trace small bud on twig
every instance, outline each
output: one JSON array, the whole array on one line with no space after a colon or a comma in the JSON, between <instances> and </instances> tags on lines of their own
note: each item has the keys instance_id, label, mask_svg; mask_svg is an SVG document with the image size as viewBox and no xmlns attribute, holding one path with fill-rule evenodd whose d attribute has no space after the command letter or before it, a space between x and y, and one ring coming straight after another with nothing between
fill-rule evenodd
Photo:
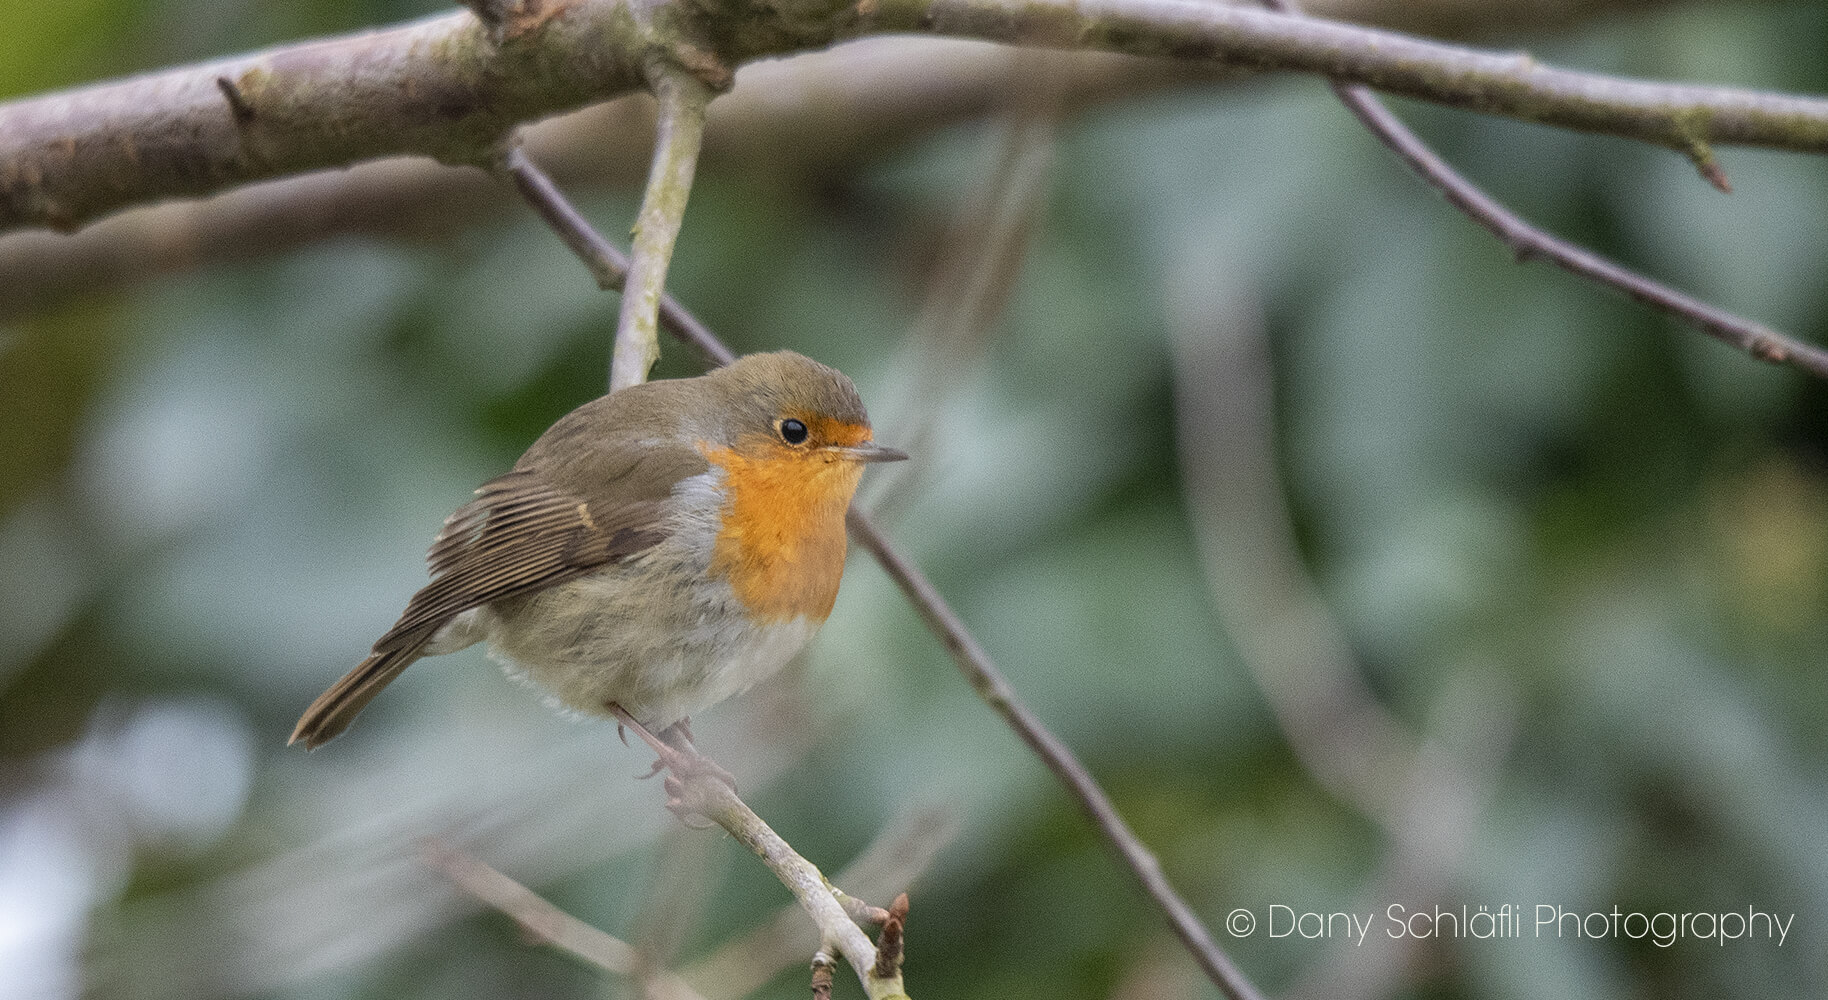
<instances>
[{"instance_id":1,"label":"small bud on twig","mask_svg":"<svg viewBox=\"0 0 1828 1000\"><path fill-rule=\"evenodd\" d=\"M255 116L255 111L237 85L226 76L218 76L215 82L228 103L231 113L238 125L244 125L252 121Z\"/></svg>"},{"instance_id":2,"label":"small bud on twig","mask_svg":"<svg viewBox=\"0 0 1828 1000\"><path fill-rule=\"evenodd\" d=\"M1703 140L1692 140L1686 151L1702 177L1722 193L1732 193L1732 187L1724 170L1720 165L1710 145Z\"/></svg>"},{"instance_id":3,"label":"small bud on twig","mask_svg":"<svg viewBox=\"0 0 1828 1000\"><path fill-rule=\"evenodd\" d=\"M833 971L835 967L835 961L827 952L822 950L815 952L811 962L811 994L814 1000L830 1000L833 986Z\"/></svg>"},{"instance_id":4,"label":"small bud on twig","mask_svg":"<svg viewBox=\"0 0 1828 1000\"><path fill-rule=\"evenodd\" d=\"M899 976L902 965L905 924L909 908L909 899L905 892L898 895L890 907L877 941L877 960L871 974L878 979L889 979Z\"/></svg>"}]
</instances>

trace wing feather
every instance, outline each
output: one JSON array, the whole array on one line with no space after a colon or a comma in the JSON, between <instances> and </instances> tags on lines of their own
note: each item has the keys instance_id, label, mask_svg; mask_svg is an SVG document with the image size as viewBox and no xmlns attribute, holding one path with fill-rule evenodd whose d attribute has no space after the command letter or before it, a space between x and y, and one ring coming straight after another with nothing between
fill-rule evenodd
<instances>
[{"instance_id":1,"label":"wing feather","mask_svg":"<svg viewBox=\"0 0 1828 1000\"><path fill-rule=\"evenodd\" d=\"M313 748L343 731L366 704L399 673L421 656L426 645L456 616L487 603L563 583L645 551L664 539L664 506L678 481L707 471L708 463L696 449L659 447L641 412L613 414L664 393L679 392L660 383L632 389L590 403L562 419L533 445L513 471L482 485L474 498L449 516L426 556L432 580L413 597L397 623L373 645L373 653L315 701L302 716L291 738ZM622 446L574 447L584 432Z\"/></svg>"},{"instance_id":2,"label":"wing feather","mask_svg":"<svg viewBox=\"0 0 1828 1000\"><path fill-rule=\"evenodd\" d=\"M397 624L374 645L377 653L422 639L462 612L489 602L573 579L651 547L664 537L659 527L660 505L656 500L630 502L613 511L597 511L577 495L545 483L532 471L518 470L484 484L476 498L451 514L427 555L433 580L412 598Z\"/></svg>"}]
</instances>

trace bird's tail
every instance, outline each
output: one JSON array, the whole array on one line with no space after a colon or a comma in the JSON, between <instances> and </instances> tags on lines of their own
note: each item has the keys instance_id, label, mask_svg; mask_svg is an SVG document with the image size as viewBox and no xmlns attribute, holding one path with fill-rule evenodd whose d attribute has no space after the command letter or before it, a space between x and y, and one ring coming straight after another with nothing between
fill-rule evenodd
<instances>
[{"instance_id":1,"label":"bird's tail","mask_svg":"<svg viewBox=\"0 0 1828 1000\"><path fill-rule=\"evenodd\" d=\"M360 711L410 664L420 658L426 639L388 650L375 652L346 674L320 696L306 709L288 741L288 745L303 741L308 749L314 749L344 731Z\"/></svg>"}]
</instances>

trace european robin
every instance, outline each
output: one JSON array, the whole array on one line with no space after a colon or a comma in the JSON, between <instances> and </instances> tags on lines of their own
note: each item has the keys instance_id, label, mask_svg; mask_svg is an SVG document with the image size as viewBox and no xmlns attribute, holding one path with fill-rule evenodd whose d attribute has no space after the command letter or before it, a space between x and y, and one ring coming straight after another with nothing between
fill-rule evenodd
<instances>
[{"instance_id":1,"label":"european robin","mask_svg":"<svg viewBox=\"0 0 1828 1000\"><path fill-rule=\"evenodd\" d=\"M656 734L772 675L805 646L834 607L846 553L845 514L867 463L905 459L905 453L874 443L867 413L851 381L838 371L792 352L751 355L699 377L637 384L585 404L560 419L525 452L510 472L483 485L472 500L449 516L427 555L431 578L366 658L309 706L290 737L313 748L342 732L362 708L412 662L487 641L496 657L541 684L572 710L633 720Z\"/></svg>"}]
</instances>

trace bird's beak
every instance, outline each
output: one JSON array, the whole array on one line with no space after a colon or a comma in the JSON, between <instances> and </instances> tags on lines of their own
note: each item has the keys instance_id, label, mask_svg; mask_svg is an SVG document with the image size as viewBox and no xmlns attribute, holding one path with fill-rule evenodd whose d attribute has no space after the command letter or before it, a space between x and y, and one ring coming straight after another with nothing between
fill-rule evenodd
<instances>
[{"instance_id":1,"label":"bird's beak","mask_svg":"<svg viewBox=\"0 0 1828 1000\"><path fill-rule=\"evenodd\" d=\"M849 460L861 463L871 463L901 461L910 458L906 452L871 441L852 446L844 447L831 447L829 450Z\"/></svg>"}]
</instances>

